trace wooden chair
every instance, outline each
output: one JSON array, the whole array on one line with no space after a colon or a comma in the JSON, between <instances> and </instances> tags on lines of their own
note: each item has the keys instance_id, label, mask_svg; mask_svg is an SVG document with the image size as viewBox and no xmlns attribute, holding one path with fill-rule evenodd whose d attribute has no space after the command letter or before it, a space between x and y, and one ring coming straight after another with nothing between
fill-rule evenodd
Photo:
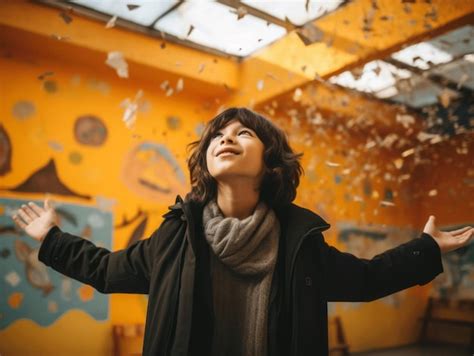
<instances>
[{"instance_id":1,"label":"wooden chair","mask_svg":"<svg viewBox=\"0 0 474 356\"><path fill-rule=\"evenodd\" d=\"M114 352L114 356L138 356L142 355L142 350L144 335L144 324L117 324L112 326L113 340Z\"/></svg>"},{"instance_id":2,"label":"wooden chair","mask_svg":"<svg viewBox=\"0 0 474 356\"><path fill-rule=\"evenodd\" d=\"M470 299L458 300L441 299L430 297L427 306L425 314L420 320L422 324L419 340L420 344L427 344L432 342L461 345L465 345L469 347L469 353L474 354L474 300Z\"/></svg>"},{"instance_id":3,"label":"wooden chair","mask_svg":"<svg viewBox=\"0 0 474 356\"><path fill-rule=\"evenodd\" d=\"M329 317L328 324L328 331L329 353L331 356L342 355L349 355L349 347L346 341L345 335L340 317L339 316Z\"/></svg>"}]
</instances>

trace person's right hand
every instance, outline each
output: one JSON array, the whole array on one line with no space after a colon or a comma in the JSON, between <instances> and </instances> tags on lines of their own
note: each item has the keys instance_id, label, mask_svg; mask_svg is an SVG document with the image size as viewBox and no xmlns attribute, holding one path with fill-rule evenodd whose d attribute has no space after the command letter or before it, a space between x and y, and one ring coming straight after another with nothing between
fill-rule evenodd
<instances>
[{"instance_id":1,"label":"person's right hand","mask_svg":"<svg viewBox=\"0 0 474 356\"><path fill-rule=\"evenodd\" d=\"M12 217L15 223L30 236L38 241L42 241L52 227L58 224L58 219L55 211L49 199L47 197L44 202L44 209L32 202L29 202L28 205L23 204L22 206Z\"/></svg>"}]
</instances>

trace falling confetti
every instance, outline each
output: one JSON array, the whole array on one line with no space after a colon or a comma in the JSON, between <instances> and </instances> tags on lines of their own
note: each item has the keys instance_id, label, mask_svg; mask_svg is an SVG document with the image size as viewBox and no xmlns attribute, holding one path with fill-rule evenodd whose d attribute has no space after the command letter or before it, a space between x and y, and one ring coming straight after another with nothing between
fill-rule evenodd
<instances>
[{"instance_id":1,"label":"falling confetti","mask_svg":"<svg viewBox=\"0 0 474 356\"><path fill-rule=\"evenodd\" d=\"M138 105L127 98L127 99L120 104L125 107L125 109L122 120L125 122L127 128L131 129L134 125L136 120L136 114L138 107Z\"/></svg>"},{"instance_id":2,"label":"falling confetti","mask_svg":"<svg viewBox=\"0 0 474 356\"><path fill-rule=\"evenodd\" d=\"M308 46L314 43L321 42L324 38L324 32L311 22L306 23L303 27L296 30L296 33L305 46Z\"/></svg>"},{"instance_id":3,"label":"falling confetti","mask_svg":"<svg viewBox=\"0 0 474 356\"><path fill-rule=\"evenodd\" d=\"M404 162L403 159L399 158L400 159L396 159L394 162L394 164L397 169L401 169L403 165Z\"/></svg>"},{"instance_id":4,"label":"falling confetti","mask_svg":"<svg viewBox=\"0 0 474 356\"><path fill-rule=\"evenodd\" d=\"M428 192L428 196L433 197L431 196L436 196L438 192L437 193L437 189L433 189Z\"/></svg>"},{"instance_id":5,"label":"falling confetti","mask_svg":"<svg viewBox=\"0 0 474 356\"><path fill-rule=\"evenodd\" d=\"M412 148L407 150L406 150L401 154L404 158L409 156L413 154L414 154L415 150L416 149Z\"/></svg>"},{"instance_id":6,"label":"falling confetti","mask_svg":"<svg viewBox=\"0 0 474 356\"><path fill-rule=\"evenodd\" d=\"M300 101L303 92L302 91L300 88L296 88L298 89L295 89L293 96L293 101L297 102Z\"/></svg>"},{"instance_id":7,"label":"falling confetti","mask_svg":"<svg viewBox=\"0 0 474 356\"><path fill-rule=\"evenodd\" d=\"M338 167L341 165L338 163L327 161L325 162L327 166L332 167Z\"/></svg>"},{"instance_id":8,"label":"falling confetti","mask_svg":"<svg viewBox=\"0 0 474 356\"><path fill-rule=\"evenodd\" d=\"M65 12L64 11L59 14L62 19L63 19L66 24L70 24L73 20L71 16Z\"/></svg>"},{"instance_id":9,"label":"falling confetti","mask_svg":"<svg viewBox=\"0 0 474 356\"><path fill-rule=\"evenodd\" d=\"M132 4L128 4L126 5L129 11L131 11L135 10L140 7L140 5Z\"/></svg>"},{"instance_id":10,"label":"falling confetti","mask_svg":"<svg viewBox=\"0 0 474 356\"><path fill-rule=\"evenodd\" d=\"M130 129L135 126L137 110L139 109L140 101L143 95L143 91L140 89L137 93L133 101L131 99L127 98L121 103L121 106L124 110L123 118L122 119L125 123L126 127Z\"/></svg>"},{"instance_id":11,"label":"falling confetti","mask_svg":"<svg viewBox=\"0 0 474 356\"><path fill-rule=\"evenodd\" d=\"M206 66L204 63L202 63L199 65L198 72L198 73L202 73L204 70Z\"/></svg>"},{"instance_id":12,"label":"falling confetti","mask_svg":"<svg viewBox=\"0 0 474 356\"><path fill-rule=\"evenodd\" d=\"M124 58L122 53L118 51L112 51L114 52L109 52L108 55L107 59L105 63L116 70L117 74L120 78L128 78L128 65Z\"/></svg>"},{"instance_id":13,"label":"falling confetti","mask_svg":"<svg viewBox=\"0 0 474 356\"><path fill-rule=\"evenodd\" d=\"M264 81L265 80L261 79L259 80L258 81L256 85L257 89L257 90L262 91L264 88Z\"/></svg>"},{"instance_id":14,"label":"falling confetti","mask_svg":"<svg viewBox=\"0 0 474 356\"><path fill-rule=\"evenodd\" d=\"M246 16L248 13L247 9L245 7L241 6L234 10L230 10L230 12L236 14L237 16L237 20L239 20Z\"/></svg>"},{"instance_id":15,"label":"falling confetti","mask_svg":"<svg viewBox=\"0 0 474 356\"><path fill-rule=\"evenodd\" d=\"M383 200L381 202L380 200L380 205L383 206L395 206L395 203L391 202L392 201Z\"/></svg>"},{"instance_id":16,"label":"falling confetti","mask_svg":"<svg viewBox=\"0 0 474 356\"><path fill-rule=\"evenodd\" d=\"M443 89L440 94L439 93L438 99L441 105L445 108L447 108L450 104L452 100L452 99L456 97L456 94L452 91L448 89Z\"/></svg>"},{"instance_id":17,"label":"falling confetti","mask_svg":"<svg viewBox=\"0 0 474 356\"><path fill-rule=\"evenodd\" d=\"M385 147L389 149L390 149L393 144L397 141L399 137L397 134L391 133L384 138L380 144L381 147Z\"/></svg>"},{"instance_id":18,"label":"falling confetti","mask_svg":"<svg viewBox=\"0 0 474 356\"><path fill-rule=\"evenodd\" d=\"M457 84L457 89L460 89L465 83L466 82L470 79L469 75L466 73L464 73L459 80Z\"/></svg>"},{"instance_id":19,"label":"falling confetti","mask_svg":"<svg viewBox=\"0 0 474 356\"><path fill-rule=\"evenodd\" d=\"M184 88L184 82L183 78L179 78L176 85L176 92L179 92L183 90Z\"/></svg>"},{"instance_id":20,"label":"falling confetti","mask_svg":"<svg viewBox=\"0 0 474 356\"><path fill-rule=\"evenodd\" d=\"M411 125L415 123L415 119L413 116L405 114L397 114L396 117L396 121L402 124L405 128L409 128L410 126Z\"/></svg>"},{"instance_id":21,"label":"falling confetti","mask_svg":"<svg viewBox=\"0 0 474 356\"><path fill-rule=\"evenodd\" d=\"M187 33L186 37L189 37L193 31L195 27L192 25L191 24Z\"/></svg>"},{"instance_id":22,"label":"falling confetti","mask_svg":"<svg viewBox=\"0 0 474 356\"><path fill-rule=\"evenodd\" d=\"M106 23L105 28L108 29L115 27L116 22L117 18L116 14L115 16L114 16Z\"/></svg>"}]
</instances>

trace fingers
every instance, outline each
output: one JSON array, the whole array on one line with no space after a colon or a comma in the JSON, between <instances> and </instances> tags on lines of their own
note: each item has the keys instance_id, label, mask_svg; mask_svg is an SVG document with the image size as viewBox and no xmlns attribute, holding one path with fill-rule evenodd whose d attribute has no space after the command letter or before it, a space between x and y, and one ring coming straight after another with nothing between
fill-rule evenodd
<instances>
[{"instance_id":1,"label":"fingers","mask_svg":"<svg viewBox=\"0 0 474 356\"><path fill-rule=\"evenodd\" d=\"M18 210L18 214L23 220L27 224L31 223L33 219L30 215L26 213L24 207L26 205L24 205Z\"/></svg>"},{"instance_id":2,"label":"fingers","mask_svg":"<svg viewBox=\"0 0 474 356\"><path fill-rule=\"evenodd\" d=\"M39 216L45 211L41 207L32 202L29 202L28 205L38 217Z\"/></svg>"},{"instance_id":3,"label":"fingers","mask_svg":"<svg viewBox=\"0 0 474 356\"><path fill-rule=\"evenodd\" d=\"M25 229L27 225L28 224L26 224L22 221L18 215L13 215L12 218L17 225L22 229Z\"/></svg>"},{"instance_id":4,"label":"fingers","mask_svg":"<svg viewBox=\"0 0 474 356\"><path fill-rule=\"evenodd\" d=\"M32 221L36 218L39 217L42 212L42 209L32 202L29 202L28 205L23 204L20 206L22 207L17 210L17 213L12 216L12 218L17 225L21 228L23 229Z\"/></svg>"},{"instance_id":5,"label":"fingers","mask_svg":"<svg viewBox=\"0 0 474 356\"><path fill-rule=\"evenodd\" d=\"M471 229L470 225L456 230L451 231L451 232L454 236L457 235L461 234Z\"/></svg>"},{"instance_id":6,"label":"fingers","mask_svg":"<svg viewBox=\"0 0 474 356\"><path fill-rule=\"evenodd\" d=\"M50 198L45 198L44 203L44 209L49 210L49 209L53 209L53 203Z\"/></svg>"}]
</instances>

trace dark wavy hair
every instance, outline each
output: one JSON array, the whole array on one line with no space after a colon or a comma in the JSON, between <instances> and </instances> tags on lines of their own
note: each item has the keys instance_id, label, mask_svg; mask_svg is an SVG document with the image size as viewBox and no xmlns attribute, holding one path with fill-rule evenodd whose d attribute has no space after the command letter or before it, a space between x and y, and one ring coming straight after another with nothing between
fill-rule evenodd
<instances>
[{"instance_id":1,"label":"dark wavy hair","mask_svg":"<svg viewBox=\"0 0 474 356\"><path fill-rule=\"evenodd\" d=\"M200 139L189 144L188 149L191 153L188 160L188 164L192 189L190 193L191 198L205 204L217 196L217 182L208 171L206 159L206 153L212 137L232 120L237 119L243 125L253 130L264 144L264 162L265 172L260 187L260 198L272 207L285 205L291 203L295 198L297 189L303 169L299 161L303 153L294 153L289 144L285 133L273 123L261 115L246 108L229 108L218 115L208 122Z\"/></svg>"}]
</instances>

